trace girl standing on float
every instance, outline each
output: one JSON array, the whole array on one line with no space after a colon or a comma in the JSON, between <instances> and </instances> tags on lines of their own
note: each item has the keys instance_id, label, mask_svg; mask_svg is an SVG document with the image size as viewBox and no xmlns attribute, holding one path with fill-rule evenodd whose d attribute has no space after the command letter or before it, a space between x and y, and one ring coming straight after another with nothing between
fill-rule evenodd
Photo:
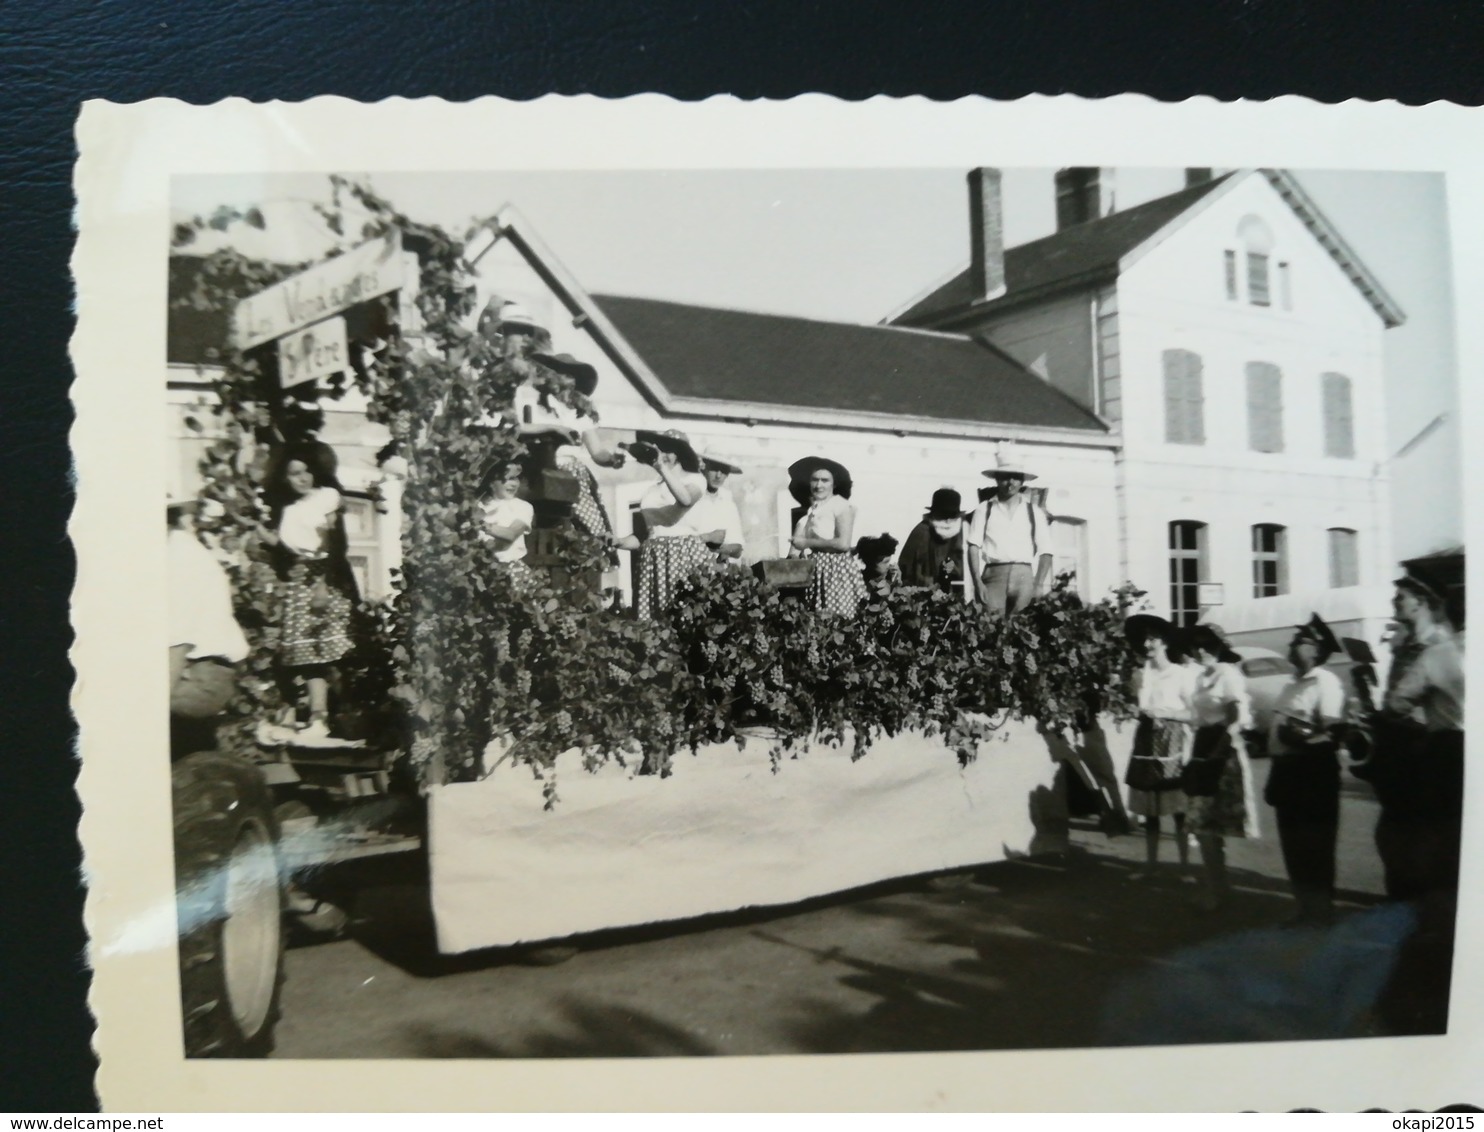
<instances>
[{"instance_id":1,"label":"girl standing on float","mask_svg":"<svg viewBox=\"0 0 1484 1132\"><path fill-rule=\"evenodd\" d=\"M809 557L815 562L807 599L815 609L852 617L867 593L863 575L852 554L855 510L849 500L852 488L850 473L844 466L832 460L815 456L800 460L790 467L790 493L806 509L795 524L789 557Z\"/></svg>"},{"instance_id":2,"label":"girl standing on float","mask_svg":"<svg viewBox=\"0 0 1484 1132\"><path fill-rule=\"evenodd\" d=\"M278 566L283 585L280 613L279 659L285 675L304 679L308 701L308 719L300 728L299 739L313 742L329 739L329 688L335 674L335 664L351 650L350 614L358 593L348 559L343 517L343 500L334 450L322 442L312 441L281 450L270 464L265 484L273 525L260 531L264 542L278 551Z\"/></svg>"},{"instance_id":3,"label":"girl standing on float","mask_svg":"<svg viewBox=\"0 0 1484 1132\"><path fill-rule=\"evenodd\" d=\"M1239 667L1240 657L1215 627L1202 625L1191 630L1190 643L1198 668L1192 703L1196 727L1190 760L1181 779L1189 802L1185 821L1200 848L1204 886L1196 904L1208 912L1222 905L1229 891L1225 857L1225 837L1258 837L1257 810L1251 770L1242 735L1252 725L1246 679Z\"/></svg>"},{"instance_id":4,"label":"girl standing on float","mask_svg":"<svg viewBox=\"0 0 1484 1132\"><path fill-rule=\"evenodd\" d=\"M1196 670L1182 663L1177 644L1178 630L1162 618L1145 613L1129 618L1124 628L1132 646L1147 659L1137 676L1138 721L1125 783L1129 786L1128 811L1144 818L1146 842L1146 870L1141 879L1154 879L1158 859L1161 819L1168 815L1173 821L1176 846L1182 872L1188 868L1189 854L1185 831L1185 816L1189 803L1178 784L1191 744Z\"/></svg>"}]
</instances>

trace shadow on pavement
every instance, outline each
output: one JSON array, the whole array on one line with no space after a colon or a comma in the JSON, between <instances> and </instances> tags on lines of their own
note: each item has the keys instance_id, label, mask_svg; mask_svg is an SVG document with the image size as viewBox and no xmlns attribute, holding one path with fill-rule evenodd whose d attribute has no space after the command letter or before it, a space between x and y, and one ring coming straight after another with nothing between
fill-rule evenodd
<instances>
[{"instance_id":1,"label":"shadow on pavement","mask_svg":"<svg viewBox=\"0 0 1484 1132\"><path fill-rule=\"evenodd\" d=\"M414 1057L460 1059L534 1057L541 1058L584 1057L702 1056L714 1053L713 1049L685 1032L645 1014L615 1007L591 1007L568 1001L556 1006L552 1030L525 1035L519 1043L505 1046L471 1034L437 1030L422 1024L410 1027L407 1037Z\"/></svg>"}]
</instances>

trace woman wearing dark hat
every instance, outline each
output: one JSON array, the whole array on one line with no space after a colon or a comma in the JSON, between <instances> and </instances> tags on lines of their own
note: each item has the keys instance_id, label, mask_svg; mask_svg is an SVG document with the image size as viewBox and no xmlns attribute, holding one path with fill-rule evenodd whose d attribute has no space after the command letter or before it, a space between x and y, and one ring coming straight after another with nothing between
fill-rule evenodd
<instances>
[{"instance_id":1,"label":"woman wearing dark hat","mask_svg":"<svg viewBox=\"0 0 1484 1132\"><path fill-rule=\"evenodd\" d=\"M789 557L811 557L815 564L808 593L810 604L818 610L853 616L866 594L864 579L851 554L855 511L849 500L852 484L848 470L835 461L816 456L800 460L790 467L790 493L806 509L795 525Z\"/></svg>"},{"instance_id":2,"label":"woman wearing dark hat","mask_svg":"<svg viewBox=\"0 0 1484 1132\"><path fill-rule=\"evenodd\" d=\"M647 533L640 546L637 609L638 617L650 620L670 605L681 583L693 573L715 561L701 536L706 533L695 523L694 511L706 494L707 486L700 458L682 432L673 429L665 432L640 431L630 450L638 461L653 466L661 479L639 502Z\"/></svg>"},{"instance_id":3,"label":"woman wearing dark hat","mask_svg":"<svg viewBox=\"0 0 1484 1132\"><path fill-rule=\"evenodd\" d=\"M930 508L908 536L898 563L904 586L937 587L949 592L962 592L963 576L963 516L960 493L945 486L933 492Z\"/></svg>"},{"instance_id":4,"label":"woman wearing dark hat","mask_svg":"<svg viewBox=\"0 0 1484 1132\"><path fill-rule=\"evenodd\" d=\"M1290 923L1297 925L1321 925L1332 921L1340 783L1337 732L1346 718L1346 694L1341 680L1322 666L1340 647L1328 626L1317 614L1297 629L1288 650L1296 673L1281 690L1275 704L1268 749L1272 757L1264 798L1275 808L1281 850L1298 908Z\"/></svg>"},{"instance_id":5,"label":"woman wearing dark hat","mask_svg":"<svg viewBox=\"0 0 1484 1132\"><path fill-rule=\"evenodd\" d=\"M892 558L898 544L896 539L887 533L872 537L863 537L856 543L855 554L861 563L862 574L869 596L886 597L902 579Z\"/></svg>"},{"instance_id":6,"label":"woman wearing dark hat","mask_svg":"<svg viewBox=\"0 0 1484 1132\"><path fill-rule=\"evenodd\" d=\"M1190 758L1182 775L1182 786L1188 800L1186 827L1194 834L1201 852L1204 885L1197 906L1212 911L1224 901L1229 889L1225 864L1225 837L1258 837L1256 798L1242 734L1250 725L1250 705L1245 678L1238 665L1240 660L1216 626L1200 625L1191 630L1187 641L1199 667L1192 702L1196 728Z\"/></svg>"},{"instance_id":7,"label":"woman wearing dark hat","mask_svg":"<svg viewBox=\"0 0 1484 1132\"><path fill-rule=\"evenodd\" d=\"M1179 661L1178 630L1163 618L1150 614L1138 614L1125 621L1125 632L1134 651L1146 658L1138 677L1137 702L1139 716L1125 782L1129 786L1128 811L1145 819L1147 880L1153 878L1158 860L1161 817L1171 816L1181 871L1188 867L1188 846L1183 822L1189 800L1180 788L1180 774L1191 745L1195 670Z\"/></svg>"}]
</instances>

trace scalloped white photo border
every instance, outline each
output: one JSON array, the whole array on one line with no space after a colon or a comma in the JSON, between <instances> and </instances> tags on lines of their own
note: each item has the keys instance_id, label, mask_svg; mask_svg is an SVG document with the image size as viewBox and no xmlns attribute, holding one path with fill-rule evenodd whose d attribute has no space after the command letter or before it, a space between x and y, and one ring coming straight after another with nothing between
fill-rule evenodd
<instances>
[{"instance_id":1,"label":"scalloped white photo border","mask_svg":"<svg viewBox=\"0 0 1484 1132\"><path fill-rule=\"evenodd\" d=\"M854 104L816 95L775 103L640 96L621 100L549 97L526 103L390 99L370 106L331 96L297 104L86 103L78 120L76 284L79 322L73 342L77 503L70 527L79 562L73 609L82 820L100 1095L106 1111L508 1111L564 1109L790 1110L1191 1111L1418 1108L1484 1100L1484 981L1472 967L1484 950L1484 764L1471 749L1452 1029L1447 1037L1070 1051L597 1060L185 1062L180 1053L175 957L163 651L154 645L165 618L163 539L155 539L166 458L161 418L171 177L191 174L362 171L809 168L826 169L1196 165L1445 172L1452 240L1460 405L1465 436L1477 434L1484 358L1484 287L1476 267L1484 253L1484 115L1455 105L1321 104L1297 98L1223 105L1206 98L1165 105L1137 95L1099 101L1037 96L1010 103L877 98ZM1468 543L1479 534L1480 509L1465 498ZM1465 445L1465 484L1482 459ZM1477 656L1469 677L1480 688Z\"/></svg>"}]
</instances>

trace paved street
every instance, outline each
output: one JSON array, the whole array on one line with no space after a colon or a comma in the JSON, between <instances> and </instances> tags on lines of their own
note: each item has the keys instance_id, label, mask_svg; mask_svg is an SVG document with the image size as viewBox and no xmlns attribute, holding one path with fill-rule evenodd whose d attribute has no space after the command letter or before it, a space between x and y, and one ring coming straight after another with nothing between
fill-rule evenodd
<instances>
[{"instance_id":1,"label":"paved street","mask_svg":"<svg viewBox=\"0 0 1484 1132\"><path fill-rule=\"evenodd\" d=\"M1373 973L1334 958L1345 930L1387 931L1384 909L1368 912L1380 891L1380 872L1369 840L1377 808L1358 782L1345 789L1341 836L1342 926L1327 943L1323 933L1269 930L1290 912L1271 812L1259 842L1231 842L1229 857L1237 890L1228 908L1205 916L1187 906L1193 886L1173 876L1152 882L1131 879L1144 854L1142 836L1108 837L1078 822L1070 855L1049 860L1007 862L936 882L918 877L792 907L589 937L570 961L545 967L503 950L442 959L434 951L421 862L412 858L361 864L352 939L297 946L290 953L277 1057L523 1057L738 1054L1058 1047L1221 1037L1165 1024L1143 990L1154 976L1183 993L1196 985L1181 981L1235 936L1238 956L1278 955L1290 966L1318 955L1339 996L1362 992ZM1324 1008L1298 1022L1249 1013L1235 1022L1221 1001L1194 1012L1236 1038L1322 1036L1330 1024ZM1193 992L1220 998L1228 993L1208 980ZM1167 838L1162 857L1172 862L1175 846ZM1175 1017L1190 1013L1172 999Z\"/></svg>"}]
</instances>

